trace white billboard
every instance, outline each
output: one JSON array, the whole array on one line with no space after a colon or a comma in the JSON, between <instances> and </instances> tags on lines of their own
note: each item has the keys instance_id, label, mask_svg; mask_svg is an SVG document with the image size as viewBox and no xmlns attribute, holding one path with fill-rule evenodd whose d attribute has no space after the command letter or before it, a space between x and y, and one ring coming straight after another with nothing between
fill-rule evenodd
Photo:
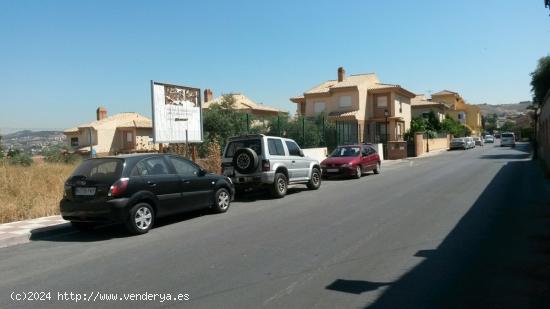
<instances>
[{"instance_id":1,"label":"white billboard","mask_svg":"<svg viewBox=\"0 0 550 309\"><path fill-rule=\"evenodd\" d=\"M154 143L200 143L203 139L202 115L200 89L182 86L168 84L151 81Z\"/></svg>"}]
</instances>

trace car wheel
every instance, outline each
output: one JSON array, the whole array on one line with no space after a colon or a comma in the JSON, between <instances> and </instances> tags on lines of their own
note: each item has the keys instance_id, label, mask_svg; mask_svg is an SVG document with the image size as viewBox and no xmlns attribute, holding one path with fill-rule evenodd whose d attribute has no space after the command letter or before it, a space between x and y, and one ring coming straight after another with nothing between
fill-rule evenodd
<instances>
[{"instance_id":1,"label":"car wheel","mask_svg":"<svg viewBox=\"0 0 550 309\"><path fill-rule=\"evenodd\" d=\"M374 174L380 174L381 172L381 164L382 163L378 162L374 170L373 169Z\"/></svg>"},{"instance_id":2,"label":"car wheel","mask_svg":"<svg viewBox=\"0 0 550 309\"><path fill-rule=\"evenodd\" d=\"M361 178L362 173L361 166L359 165L357 165L355 171L354 178L358 179Z\"/></svg>"},{"instance_id":3,"label":"car wheel","mask_svg":"<svg viewBox=\"0 0 550 309\"><path fill-rule=\"evenodd\" d=\"M132 207L130 211L130 215L126 224L126 228L130 233L135 234L145 234L150 230L154 223L154 210L149 204L145 203L138 203Z\"/></svg>"},{"instance_id":4,"label":"car wheel","mask_svg":"<svg viewBox=\"0 0 550 309\"><path fill-rule=\"evenodd\" d=\"M230 205L231 200L231 196L228 190L224 188L221 188L216 191L214 198L215 198L214 203L212 210L216 213L223 213L227 211Z\"/></svg>"},{"instance_id":5,"label":"car wheel","mask_svg":"<svg viewBox=\"0 0 550 309\"><path fill-rule=\"evenodd\" d=\"M321 183L321 173L318 168L313 168L311 178L307 185L308 189L312 190L316 190L320 187Z\"/></svg>"},{"instance_id":6,"label":"car wheel","mask_svg":"<svg viewBox=\"0 0 550 309\"><path fill-rule=\"evenodd\" d=\"M273 197L280 198L284 197L286 195L288 187L288 182L287 178L284 174L280 173L276 173L274 178L274 182L271 188L271 194Z\"/></svg>"},{"instance_id":7,"label":"car wheel","mask_svg":"<svg viewBox=\"0 0 550 309\"><path fill-rule=\"evenodd\" d=\"M96 225L95 223L89 222L78 222L73 221L69 222L73 225L71 226L80 231L89 231L93 229Z\"/></svg>"}]
</instances>

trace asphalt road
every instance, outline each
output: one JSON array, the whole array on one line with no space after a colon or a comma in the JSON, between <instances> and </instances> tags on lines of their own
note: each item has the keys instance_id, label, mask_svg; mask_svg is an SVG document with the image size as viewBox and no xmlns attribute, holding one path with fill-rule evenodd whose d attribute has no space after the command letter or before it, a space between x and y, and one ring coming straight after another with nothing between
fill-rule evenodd
<instances>
[{"instance_id":1,"label":"asphalt road","mask_svg":"<svg viewBox=\"0 0 550 309\"><path fill-rule=\"evenodd\" d=\"M357 180L328 180L315 192L296 187L283 199L271 199L258 194L234 202L227 214L210 215L203 212L163 221L145 236L129 237L116 227L101 228L92 233L80 233L69 228L51 233L34 235L28 244L0 249L0 307L100 307L279 308L343 308L352 307L395 308L502 307L521 308L547 305L548 253L533 250L532 243L550 240L550 235L530 221L538 206L549 201L538 167L532 162L526 145L519 145L516 149L487 146L465 151L451 151L430 157L404 161L383 167L380 175L369 175ZM188 294L189 301L82 301L78 302L58 300L58 292L86 293L88 298L93 293L157 293ZM51 301L11 301L12 292L51 291ZM548 226L550 212L542 216Z\"/></svg>"}]
</instances>

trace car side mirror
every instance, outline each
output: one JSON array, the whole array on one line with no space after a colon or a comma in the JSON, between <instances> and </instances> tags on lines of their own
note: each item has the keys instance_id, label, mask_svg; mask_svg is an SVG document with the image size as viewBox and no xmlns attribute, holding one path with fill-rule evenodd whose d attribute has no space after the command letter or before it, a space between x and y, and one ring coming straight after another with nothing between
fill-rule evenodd
<instances>
[{"instance_id":1,"label":"car side mirror","mask_svg":"<svg viewBox=\"0 0 550 309\"><path fill-rule=\"evenodd\" d=\"M304 157L305 156L303 150L301 150L301 148L299 153L301 157Z\"/></svg>"}]
</instances>

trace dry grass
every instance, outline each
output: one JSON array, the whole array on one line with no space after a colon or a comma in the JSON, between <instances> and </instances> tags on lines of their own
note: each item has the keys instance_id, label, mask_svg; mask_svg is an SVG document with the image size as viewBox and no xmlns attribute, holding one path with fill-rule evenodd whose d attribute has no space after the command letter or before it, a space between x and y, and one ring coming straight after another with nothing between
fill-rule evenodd
<instances>
[{"instance_id":1,"label":"dry grass","mask_svg":"<svg viewBox=\"0 0 550 309\"><path fill-rule=\"evenodd\" d=\"M220 149L220 145L215 141L208 143L207 158L197 159L196 163L207 170L207 171L219 174L221 173L221 166L222 160L220 154L221 150Z\"/></svg>"},{"instance_id":2,"label":"dry grass","mask_svg":"<svg viewBox=\"0 0 550 309\"><path fill-rule=\"evenodd\" d=\"M0 223L3 223L40 217L59 214L59 202L62 198L64 182L77 165L47 163L39 161L29 167L16 166L0 163Z\"/></svg>"}]
</instances>

